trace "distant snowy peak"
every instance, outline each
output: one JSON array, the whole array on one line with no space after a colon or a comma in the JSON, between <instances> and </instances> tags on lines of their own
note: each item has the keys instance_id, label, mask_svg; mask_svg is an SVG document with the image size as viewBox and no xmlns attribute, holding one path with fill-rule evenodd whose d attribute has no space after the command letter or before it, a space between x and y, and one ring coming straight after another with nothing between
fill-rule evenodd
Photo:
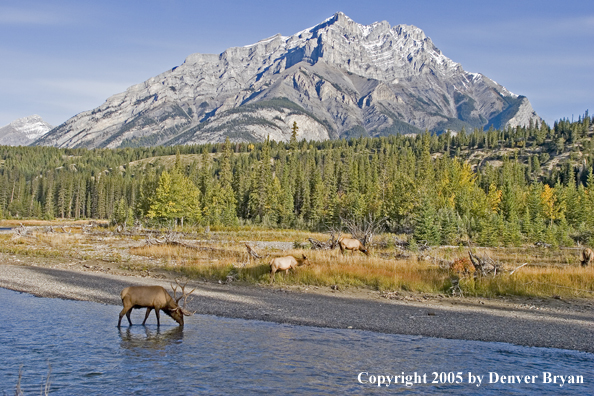
<instances>
[{"instance_id":1,"label":"distant snowy peak","mask_svg":"<svg viewBox=\"0 0 594 396\"><path fill-rule=\"evenodd\" d=\"M14 121L4 127L0 128L0 144L5 145L28 145L50 131L53 127L37 115L32 115L27 117L21 118Z\"/></svg>"},{"instance_id":2,"label":"distant snowy peak","mask_svg":"<svg viewBox=\"0 0 594 396\"><path fill-rule=\"evenodd\" d=\"M32 115L27 117L21 118L14 121L9 124L11 126L16 130L22 133L29 139L35 140L36 139L50 131L53 127L48 123L43 120L40 116L36 115Z\"/></svg>"}]
</instances>

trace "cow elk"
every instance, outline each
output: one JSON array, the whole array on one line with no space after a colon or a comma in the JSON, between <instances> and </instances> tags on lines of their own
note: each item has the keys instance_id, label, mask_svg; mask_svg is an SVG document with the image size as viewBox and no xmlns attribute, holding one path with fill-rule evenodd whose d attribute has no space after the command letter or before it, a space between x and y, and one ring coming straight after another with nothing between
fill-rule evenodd
<instances>
[{"instance_id":1,"label":"cow elk","mask_svg":"<svg viewBox=\"0 0 594 396\"><path fill-rule=\"evenodd\" d=\"M274 281L274 276L277 271L285 271L285 277L288 273L289 269L295 270L297 266L307 265L310 263L306 256L302 254L302 258L296 258L292 256L277 257L271 260L270 265L271 269L270 278L273 283Z\"/></svg>"},{"instance_id":2,"label":"cow elk","mask_svg":"<svg viewBox=\"0 0 594 396\"><path fill-rule=\"evenodd\" d=\"M581 265L585 267L589 265L594 257L594 252L589 248L584 248L581 254Z\"/></svg>"},{"instance_id":3,"label":"cow elk","mask_svg":"<svg viewBox=\"0 0 594 396\"><path fill-rule=\"evenodd\" d=\"M124 288L120 294L123 304L123 308L119 315L118 327L120 327L122 318L125 314L130 325L132 325L130 316L132 309L147 308L144 320L141 325L145 325L151 310L155 310L157 321L157 325L160 326L160 310L173 319L182 327L184 324L184 316L189 316L195 313L189 311L185 308L188 296L196 289L191 290L188 294L184 291L187 283L181 286L176 279L177 286L171 285L174 294L172 298L166 289L160 286L132 286ZM177 297L177 291L178 285L181 289L182 296ZM178 304L183 297L183 306Z\"/></svg>"},{"instance_id":4,"label":"cow elk","mask_svg":"<svg viewBox=\"0 0 594 396\"><path fill-rule=\"evenodd\" d=\"M350 250L353 252L360 251L366 255L370 255L368 249L357 239L341 237L338 242L338 246L344 256L345 250Z\"/></svg>"}]
</instances>

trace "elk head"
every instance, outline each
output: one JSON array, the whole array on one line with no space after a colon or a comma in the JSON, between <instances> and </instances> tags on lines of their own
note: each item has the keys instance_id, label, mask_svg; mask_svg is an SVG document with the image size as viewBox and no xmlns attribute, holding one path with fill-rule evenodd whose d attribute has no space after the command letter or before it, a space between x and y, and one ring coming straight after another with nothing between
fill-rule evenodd
<instances>
[{"instance_id":1,"label":"elk head","mask_svg":"<svg viewBox=\"0 0 594 396\"><path fill-rule=\"evenodd\" d=\"M175 301L175 308L167 310L166 313L182 326L184 325L184 316L192 316L196 311L192 312L186 309L186 305L188 297L197 289L195 288L190 291L186 293L185 289L187 282L181 286L176 278L176 287L172 283L171 285L173 292L173 298ZM178 286L181 290L181 296L177 298L177 294ZM180 306L179 302L183 297L183 305Z\"/></svg>"}]
</instances>

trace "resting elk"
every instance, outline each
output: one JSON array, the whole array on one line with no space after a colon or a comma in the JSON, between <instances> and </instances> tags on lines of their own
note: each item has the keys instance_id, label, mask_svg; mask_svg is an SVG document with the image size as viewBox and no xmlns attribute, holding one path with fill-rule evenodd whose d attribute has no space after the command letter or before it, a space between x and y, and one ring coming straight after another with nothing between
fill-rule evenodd
<instances>
[{"instance_id":1,"label":"resting elk","mask_svg":"<svg viewBox=\"0 0 594 396\"><path fill-rule=\"evenodd\" d=\"M357 239L341 237L338 242L339 247L343 255L345 252L345 250L351 250L352 252L359 251L363 252L364 254L369 255L369 252L361 242Z\"/></svg>"},{"instance_id":2,"label":"resting elk","mask_svg":"<svg viewBox=\"0 0 594 396\"><path fill-rule=\"evenodd\" d=\"M120 327L122 318L125 314L130 325L132 325L130 316L132 309L139 308L147 308L144 320L141 325L144 325L152 309L154 309L156 314L158 327L160 324L160 310L173 319L182 327L184 324L184 316L189 316L194 313L185 309L187 298L195 289L185 294L185 288L186 284L180 285L176 279L176 286L171 285L174 293L173 298L162 286L132 286L124 288L120 294L123 304L123 308L119 315L118 327ZM177 291L177 286L180 286L182 294L180 297L176 297ZM179 306L179 301L183 298L184 300L183 306Z\"/></svg>"},{"instance_id":3,"label":"resting elk","mask_svg":"<svg viewBox=\"0 0 594 396\"><path fill-rule=\"evenodd\" d=\"M585 247L581 254L581 265L584 266L588 266L591 262L594 257L594 252L590 249Z\"/></svg>"},{"instance_id":4,"label":"resting elk","mask_svg":"<svg viewBox=\"0 0 594 396\"><path fill-rule=\"evenodd\" d=\"M288 273L289 269L294 269L298 266L304 265L308 265L309 261L305 255L302 255L302 258L298 259L292 256L279 257L272 259L270 263L271 269L270 279L274 282L275 272L285 270L285 277Z\"/></svg>"}]
</instances>

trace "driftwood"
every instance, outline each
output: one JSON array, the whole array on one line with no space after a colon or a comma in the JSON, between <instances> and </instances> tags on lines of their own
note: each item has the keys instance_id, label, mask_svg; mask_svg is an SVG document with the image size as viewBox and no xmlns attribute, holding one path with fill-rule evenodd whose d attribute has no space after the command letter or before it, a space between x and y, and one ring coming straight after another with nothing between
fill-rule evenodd
<instances>
[{"instance_id":1,"label":"driftwood","mask_svg":"<svg viewBox=\"0 0 594 396\"><path fill-rule=\"evenodd\" d=\"M511 275L518 270L523 267L527 265L529 263L525 263L521 265L516 268L510 272L510 276Z\"/></svg>"},{"instance_id":2,"label":"driftwood","mask_svg":"<svg viewBox=\"0 0 594 396\"><path fill-rule=\"evenodd\" d=\"M399 238L395 236L393 238L395 247L401 250L405 250L408 248L409 244L410 243L406 240L402 240Z\"/></svg>"},{"instance_id":3,"label":"driftwood","mask_svg":"<svg viewBox=\"0 0 594 396\"><path fill-rule=\"evenodd\" d=\"M320 241L313 238L308 238L309 243L310 242L312 250L333 250L338 246L338 242L342 234L339 230L331 229L330 232L330 238L325 242Z\"/></svg>"},{"instance_id":4,"label":"driftwood","mask_svg":"<svg viewBox=\"0 0 594 396\"><path fill-rule=\"evenodd\" d=\"M262 258L250 245L246 243L245 245L247 250L248 255L248 259L251 258L257 259L261 259Z\"/></svg>"},{"instance_id":5,"label":"driftwood","mask_svg":"<svg viewBox=\"0 0 594 396\"><path fill-rule=\"evenodd\" d=\"M476 270L475 275L485 276L490 274L495 275L500 272L502 268L500 263L496 262L488 256L481 257L477 255L473 255L469 249L469 255L470 259Z\"/></svg>"},{"instance_id":6,"label":"driftwood","mask_svg":"<svg viewBox=\"0 0 594 396\"><path fill-rule=\"evenodd\" d=\"M269 256L268 254L264 256L262 256L256 252L254 248L247 243L245 243L246 248L247 252L247 262L242 263L242 267L244 267L251 262L252 259L256 260L257 259L264 259ZM236 279L234 277L236 274L230 279L228 275L225 283L228 283Z\"/></svg>"},{"instance_id":7,"label":"driftwood","mask_svg":"<svg viewBox=\"0 0 594 396\"><path fill-rule=\"evenodd\" d=\"M213 248L209 247L199 246L193 245L179 240L179 235L173 233L169 233L160 238L154 238L150 233L145 241L147 246L153 246L166 244L167 245L183 247L189 249L200 251L223 252L227 252L226 250Z\"/></svg>"},{"instance_id":8,"label":"driftwood","mask_svg":"<svg viewBox=\"0 0 594 396\"><path fill-rule=\"evenodd\" d=\"M329 246L324 242L319 241L313 238L308 238L309 243L310 242L312 251L313 250L328 250L329 248Z\"/></svg>"},{"instance_id":9,"label":"driftwood","mask_svg":"<svg viewBox=\"0 0 594 396\"><path fill-rule=\"evenodd\" d=\"M20 237L26 236L30 233L30 229L27 227L23 226L23 224L20 224L20 226L15 228L14 227L12 239L17 239Z\"/></svg>"},{"instance_id":10,"label":"driftwood","mask_svg":"<svg viewBox=\"0 0 594 396\"><path fill-rule=\"evenodd\" d=\"M455 296L463 297L463 292L459 284L460 280L459 278L453 277L451 280L452 285L449 289L449 294L450 292L452 296L457 297Z\"/></svg>"}]
</instances>

